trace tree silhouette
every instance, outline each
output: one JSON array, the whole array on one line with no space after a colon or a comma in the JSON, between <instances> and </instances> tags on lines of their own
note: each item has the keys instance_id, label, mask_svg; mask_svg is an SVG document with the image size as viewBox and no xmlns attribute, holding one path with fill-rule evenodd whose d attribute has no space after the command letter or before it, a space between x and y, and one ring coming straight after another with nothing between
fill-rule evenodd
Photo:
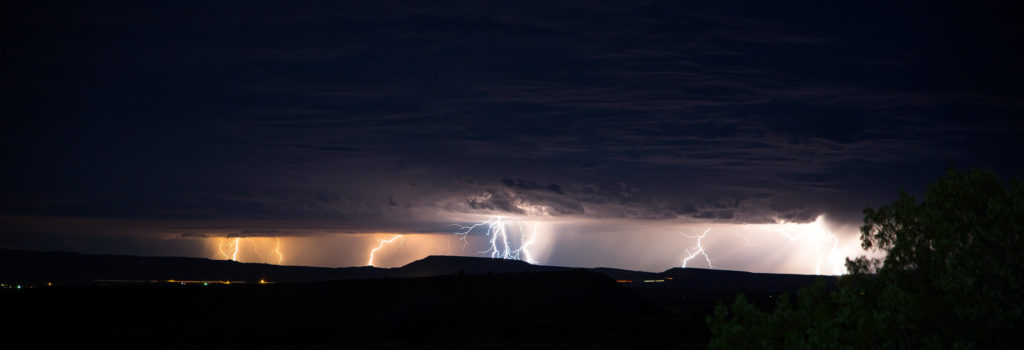
<instances>
[{"instance_id":1,"label":"tree silhouette","mask_svg":"<svg viewBox=\"0 0 1024 350\"><path fill-rule=\"evenodd\" d=\"M760 311L740 295L729 308L720 304L708 321L712 334L711 349L763 348L1003 348L1019 346L1024 326L1024 242L1021 232L1024 227L1024 187L1015 179L1006 184L990 171L975 170L964 173L952 170L929 188L922 202L902 192L893 204L864 210L864 224L860 230L864 249L885 251L885 257L880 259L859 258L847 261L848 275L842 276L837 291L828 291L822 282L801 290L793 303L788 295L782 295L771 313Z\"/></svg>"}]
</instances>

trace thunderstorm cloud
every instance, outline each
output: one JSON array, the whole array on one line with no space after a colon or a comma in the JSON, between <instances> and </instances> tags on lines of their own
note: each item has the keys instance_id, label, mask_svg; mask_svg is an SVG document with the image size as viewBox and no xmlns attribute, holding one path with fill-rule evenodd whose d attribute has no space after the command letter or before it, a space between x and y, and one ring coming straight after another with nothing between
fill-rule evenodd
<instances>
[{"instance_id":1,"label":"thunderstorm cloud","mask_svg":"<svg viewBox=\"0 0 1024 350\"><path fill-rule=\"evenodd\" d=\"M1021 149L1024 135L1020 55L1008 46L1023 34L999 12L928 5L930 12L897 4L752 4L746 7L654 1L500 3L457 0L428 5L402 1L338 1L291 9L206 3L201 11L178 3L156 10L137 4L100 7L76 3L16 6L3 12L9 35L4 61L8 98L0 111L8 120L0 131L5 171L0 174L0 247L105 251L112 236L136 239L297 236L356 233L451 233L450 224L488 215L524 216L570 223L616 221L641 225L811 223L824 213L832 222L856 226L863 208L890 202L901 189L917 194L948 167L992 166L999 173L1020 173L1021 163L1005 153ZM129 246L146 254L159 244ZM636 231L623 224L622 236Z\"/></svg>"}]
</instances>

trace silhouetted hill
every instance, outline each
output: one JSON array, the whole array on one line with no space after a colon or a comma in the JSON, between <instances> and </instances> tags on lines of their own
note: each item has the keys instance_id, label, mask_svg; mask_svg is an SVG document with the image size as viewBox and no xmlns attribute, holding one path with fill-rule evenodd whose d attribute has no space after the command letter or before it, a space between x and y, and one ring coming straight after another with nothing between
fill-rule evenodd
<instances>
[{"instance_id":1,"label":"silhouetted hill","mask_svg":"<svg viewBox=\"0 0 1024 350\"><path fill-rule=\"evenodd\" d=\"M827 285L834 286L838 278L834 276L759 273L725 270L716 270L696 268L673 268L660 273L625 270L610 268L593 268L592 271L607 275L619 281L628 281L627 286L644 288L649 287L711 291L737 291L755 293L770 293L793 292L813 283L820 278L825 280Z\"/></svg>"},{"instance_id":2,"label":"silhouetted hill","mask_svg":"<svg viewBox=\"0 0 1024 350\"><path fill-rule=\"evenodd\" d=\"M472 274L528 272L551 271L563 271L571 268L536 265L517 260L487 258L477 257L447 256L429 256L423 259L415 261L396 269L392 269L393 276L410 277L419 277L445 275L461 273Z\"/></svg>"},{"instance_id":3,"label":"silhouetted hill","mask_svg":"<svg viewBox=\"0 0 1024 350\"><path fill-rule=\"evenodd\" d=\"M812 284L818 279L824 279L827 285L834 287L838 278L833 276L757 273L738 271L702 269L696 268L674 268L665 271L659 275L673 278L666 281L666 287L701 290L744 291L748 292L769 293L794 292L805 286Z\"/></svg>"},{"instance_id":4,"label":"silhouetted hill","mask_svg":"<svg viewBox=\"0 0 1024 350\"><path fill-rule=\"evenodd\" d=\"M134 344L195 347L285 347L289 344L314 344L318 347L427 348L593 348L597 343L604 347L676 347L689 341L702 341L702 328L688 329L679 318L636 295L602 274L581 270L356 280L308 283L198 286L169 284L153 285L77 286L23 290L0 290L0 298L5 305L3 324L9 342L47 339L55 334L82 344Z\"/></svg>"},{"instance_id":5,"label":"silhouetted hill","mask_svg":"<svg viewBox=\"0 0 1024 350\"><path fill-rule=\"evenodd\" d=\"M321 344L363 347L507 348L536 347L648 347L703 348L709 336L705 322L718 302L731 302L737 293L744 293L758 306L767 308L780 291L794 292L821 277L687 268L674 268L659 273L608 268L585 269L532 265L521 261L472 257L432 256L392 269L368 267L330 268L258 264L196 258L148 257L0 250L0 282L34 283L38 288L0 290L7 331L33 339L57 332L95 343L115 339L134 342L179 343L206 348L238 343L251 347L272 344ZM250 282L245 284L182 284L182 280ZM829 284L835 284L836 277L824 277ZM277 283L259 285L260 279Z\"/></svg>"},{"instance_id":6,"label":"silhouetted hill","mask_svg":"<svg viewBox=\"0 0 1024 350\"><path fill-rule=\"evenodd\" d=\"M562 271L570 268L533 265L517 260L451 256L430 256L398 268L355 267L333 268L298 266L284 266L256 263L248 263L200 258L168 257L149 257L110 255L92 255L69 252L36 252L0 249L0 281L13 281L32 283L58 282L64 284L76 284L91 283L98 280L142 281L159 280L196 280L256 282L262 280L277 282L306 282L351 279L418 277L445 275L461 273L470 274L505 273L537 271Z\"/></svg>"},{"instance_id":7,"label":"silhouetted hill","mask_svg":"<svg viewBox=\"0 0 1024 350\"><path fill-rule=\"evenodd\" d=\"M297 266L283 266L255 263L247 263L199 258L119 256L115 255L91 255L67 252L34 252L2 249L0 253L0 281L42 284L53 282L64 284L86 284L101 280L142 281L195 280L256 282L262 280L277 282L306 282L357 279L421 277L457 274L473 274L563 271L572 269L567 267L533 265L522 261L476 257L446 256L430 256L397 268L354 267L332 268ZM736 271L683 268L673 268L660 273L606 268L595 268L590 270L624 282L628 287L647 288L664 288L711 291L736 291L756 293L774 293L797 290L823 277L829 285L834 285L837 277L823 276L755 273Z\"/></svg>"},{"instance_id":8,"label":"silhouetted hill","mask_svg":"<svg viewBox=\"0 0 1024 350\"><path fill-rule=\"evenodd\" d=\"M283 266L255 263L242 263L231 261L176 257L148 257L109 255L91 255L67 252L35 252L0 249L0 281L12 281L36 283L55 282L65 284L93 283L98 280L207 280L256 282L262 279L278 282L324 281L341 279L386 277L388 270L371 267L328 268L297 266Z\"/></svg>"}]
</instances>

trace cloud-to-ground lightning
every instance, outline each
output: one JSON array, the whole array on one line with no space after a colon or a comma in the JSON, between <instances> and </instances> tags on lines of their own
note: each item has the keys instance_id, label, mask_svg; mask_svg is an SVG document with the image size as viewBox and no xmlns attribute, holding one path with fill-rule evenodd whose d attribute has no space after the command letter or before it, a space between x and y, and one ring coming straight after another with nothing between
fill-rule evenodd
<instances>
[{"instance_id":1,"label":"cloud-to-ground lightning","mask_svg":"<svg viewBox=\"0 0 1024 350\"><path fill-rule=\"evenodd\" d=\"M688 255L682 261L682 267L686 269L688 261L694 258L699 254L704 256L707 262L709 268L714 268L711 262L710 258L702 245L702 241L707 235L710 230L710 228L706 230L699 236L691 236L684 233L683 235L689 238L693 238L697 239L696 246L696 251L690 252L689 248L686 249Z\"/></svg>"},{"instance_id":2,"label":"cloud-to-ground lightning","mask_svg":"<svg viewBox=\"0 0 1024 350\"><path fill-rule=\"evenodd\" d=\"M277 265L281 265L284 257L282 252L281 251L281 242L280 237L275 237L275 247L273 251L271 251L277 255Z\"/></svg>"},{"instance_id":3,"label":"cloud-to-ground lightning","mask_svg":"<svg viewBox=\"0 0 1024 350\"><path fill-rule=\"evenodd\" d=\"M385 246L383 245L392 243L396 240L400 239L404 236L400 235L397 235L387 240L380 240L378 247L375 248L370 251L369 258L367 266L373 266L374 254Z\"/></svg>"},{"instance_id":4,"label":"cloud-to-ground lightning","mask_svg":"<svg viewBox=\"0 0 1024 350\"><path fill-rule=\"evenodd\" d=\"M811 240L819 246L823 243L831 241L831 249L828 255L829 261L832 261L832 274L843 274L844 265L835 263L835 257L838 253L838 238L826 227L823 216L819 216L811 225L810 230L806 230L794 236L787 230L787 226L784 222L778 230L780 234L792 241L797 241L809 236ZM817 256L815 268L815 274L821 274L821 269L823 262L822 252L820 248L816 248L815 252Z\"/></svg>"},{"instance_id":5,"label":"cloud-to-ground lightning","mask_svg":"<svg viewBox=\"0 0 1024 350\"><path fill-rule=\"evenodd\" d=\"M238 257L240 242L241 237L234 237L236 238L222 240L218 248L219 254L228 260L234 261L238 261ZM225 246L229 247L231 251L230 255L225 252ZM225 240L229 241L230 243L225 244Z\"/></svg>"},{"instance_id":6,"label":"cloud-to-ground lightning","mask_svg":"<svg viewBox=\"0 0 1024 350\"><path fill-rule=\"evenodd\" d=\"M842 262L841 256L838 245L838 238L828 227L823 216L818 216L815 221L808 223L794 223L780 220L776 223L769 226L768 232L776 231L781 236L793 242L809 242L813 244L816 256L814 268L815 274L822 274L822 265L830 263L830 274L837 275L844 273L846 267ZM760 241L766 237L775 237L770 235L760 235L753 239L746 235L737 233L736 236L742 238L746 245L752 247L758 245ZM831 242L830 252L825 257L822 253L822 245ZM687 258L692 258L697 253L693 253ZM700 248L700 240L698 240L698 248Z\"/></svg>"},{"instance_id":7,"label":"cloud-to-ground lightning","mask_svg":"<svg viewBox=\"0 0 1024 350\"><path fill-rule=\"evenodd\" d=\"M768 232L777 232L783 237L790 241L796 242L801 241L813 244L816 256L814 267L814 274L822 274L823 264L828 269L827 273L836 275L844 273L844 266L839 258L841 254L838 247L838 237L829 230L823 216L819 216L814 222L802 224L782 221L766 226ZM682 267L687 267L688 263L699 255L704 256L709 268L714 268L712 262L704 245L704 240L708 234L710 228L698 236L682 234L688 238L696 239L696 247L688 248L682 260ZM778 237L773 235L759 235L754 239L737 233L736 236L742 238L747 246L756 246L763 238ZM824 244L828 244L832 247L826 256L823 252Z\"/></svg>"},{"instance_id":8,"label":"cloud-to-ground lightning","mask_svg":"<svg viewBox=\"0 0 1024 350\"><path fill-rule=\"evenodd\" d=\"M260 251L258 243L253 238L233 237L226 237L221 239L218 245L218 254L226 260L236 261L240 261L240 252L242 243L247 243L252 244L253 252L257 254L263 262L268 262L269 256ZM284 255L281 250L281 241L280 237L275 237L275 247L269 252L276 257L276 263L279 265L283 263Z\"/></svg>"},{"instance_id":9,"label":"cloud-to-ground lightning","mask_svg":"<svg viewBox=\"0 0 1024 350\"><path fill-rule=\"evenodd\" d=\"M537 234L536 225L531 225L518 218L508 218L501 216L491 216L487 220L470 225L452 224L459 229L455 232L464 242L464 247L468 243L467 236L479 227L486 227L485 235L489 237L490 247L486 250L478 253L485 254L490 254L492 258L522 260L532 264L537 263L529 251L529 246L534 243ZM518 229L518 237L511 237L516 229ZM512 247L518 242L518 248Z\"/></svg>"}]
</instances>

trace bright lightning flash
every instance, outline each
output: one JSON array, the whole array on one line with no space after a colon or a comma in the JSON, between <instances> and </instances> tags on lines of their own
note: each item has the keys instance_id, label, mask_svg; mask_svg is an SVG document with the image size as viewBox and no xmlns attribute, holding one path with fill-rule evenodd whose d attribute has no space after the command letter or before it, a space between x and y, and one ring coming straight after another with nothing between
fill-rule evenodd
<instances>
[{"instance_id":1,"label":"bright lightning flash","mask_svg":"<svg viewBox=\"0 0 1024 350\"><path fill-rule=\"evenodd\" d=\"M404 236L398 235L388 240L381 240L378 247L371 250L368 261L367 266L373 266L374 254L385 246L383 245L392 243L396 240L400 239Z\"/></svg>"},{"instance_id":2,"label":"bright lightning flash","mask_svg":"<svg viewBox=\"0 0 1024 350\"><path fill-rule=\"evenodd\" d=\"M688 261L694 258L699 254L704 256L709 268L714 268L711 262L710 258L702 245L702 241L707 235L710 230L710 228L703 232L700 236L691 236L684 233L683 235L689 238L697 238L696 251L691 253L689 249L686 249L688 255L682 261L682 267L686 269Z\"/></svg>"},{"instance_id":3,"label":"bright lightning flash","mask_svg":"<svg viewBox=\"0 0 1024 350\"><path fill-rule=\"evenodd\" d=\"M464 241L464 248L468 243L467 236L478 227L486 227L485 235L489 237L490 248L478 253L485 254L490 253L492 258L522 260L532 264L537 264L528 248L534 243L537 235L537 224L524 223L520 218L508 218L501 216L491 216L485 221L466 226L457 224L452 224L459 229L454 233ZM518 231L518 248L513 248L516 239L510 236Z\"/></svg>"},{"instance_id":4,"label":"bright lightning flash","mask_svg":"<svg viewBox=\"0 0 1024 350\"><path fill-rule=\"evenodd\" d=\"M816 258L815 263L815 274L821 274L823 265L828 264L830 269L829 273L836 275L843 274L845 270L842 255L838 249L838 237L828 228L823 216L819 216L814 222L802 224L782 221L764 226L768 232L776 231L782 236L793 242L802 241L810 243L815 247ZM698 255L703 255L709 267L713 268L711 260L702 244L710 229L699 236L683 235L689 238L697 238L696 251L691 252L689 248L685 250L687 255L682 259L682 267L687 267L687 263ZM760 239L752 240L743 235L736 235L743 238L748 246L755 246ZM822 247L827 244L832 247L826 257L822 251Z\"/></svg>"},{"instance_id":5,"label":"bright lightning flash","mask_svg":"<svg viewBox=\"0 0 1024 350\"><path fill-rule=\"evenodd\" d=\"M828 255L828 260L831 261L831 274L838 275L844 273L844 265L840 263L836 263L836 257L840 255L838 251L838 239L826 226L823 216L818 216L814 222L810 224L810 229L801 230L800 234L794 235L788 230L794 224L782 223L778 231L782 235L792 241L797 241L806 238L819 246L823 243L831 242L831 249ZM816 257L815 274L820 275L822 266L824 262L821 249L815 249Z\"/></svg>"},{"instance_id":6,"label":"bright lightning flash","mask_svg":"<svg viewBox=\"0 0 1024 350\"><path fill-rule=\"evenodd\" d=\"M240 245L241 237L235 237L234 239L230 239L222 240L218 248L219 254L228 260L234 261L238 261L238 256ZM225 247L232 252L229 254L225 252ZM225 244L225 240L229 241Z\"/></svg>"}]
</instances>

